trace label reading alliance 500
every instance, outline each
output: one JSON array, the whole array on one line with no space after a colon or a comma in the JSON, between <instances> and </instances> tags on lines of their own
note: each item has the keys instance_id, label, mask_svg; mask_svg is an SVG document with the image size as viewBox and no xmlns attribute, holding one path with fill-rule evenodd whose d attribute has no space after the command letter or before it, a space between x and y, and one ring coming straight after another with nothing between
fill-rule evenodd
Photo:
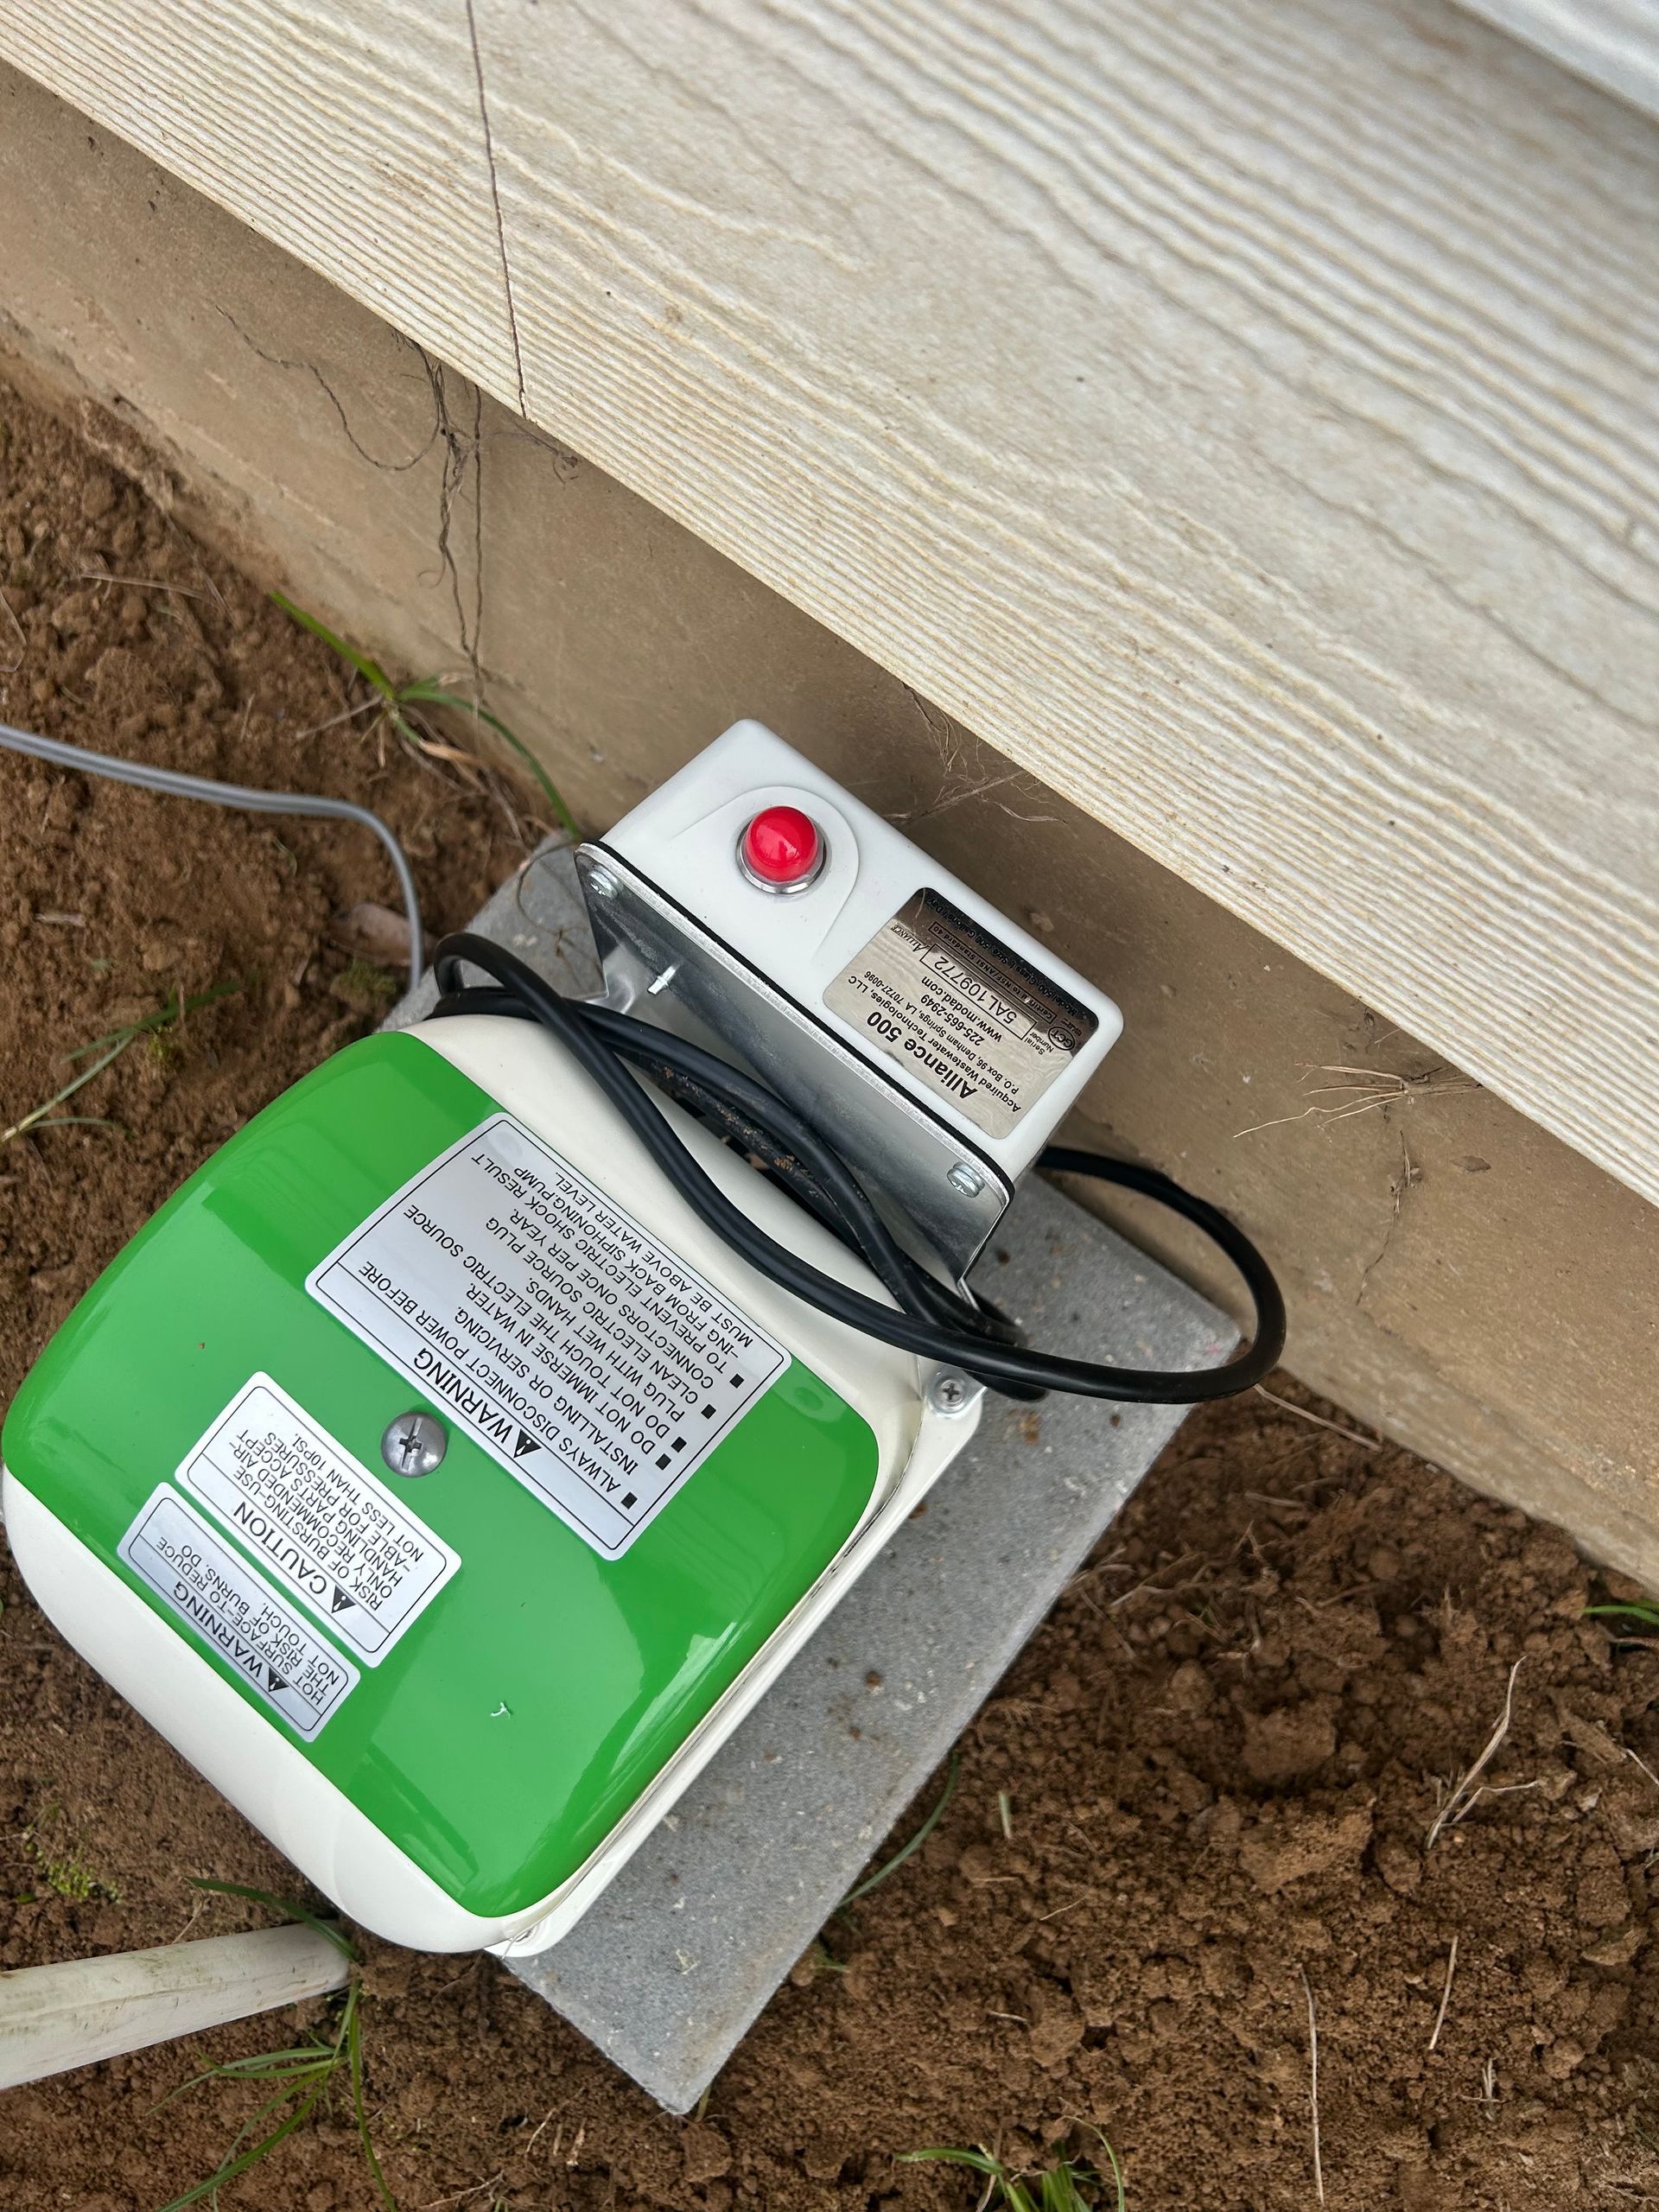
<instances>
[{"instance_id":1,"label":"label reading alliance 500","mask_svg":"<svg viewBox=\"0 0 1659 2212\"><path fill-rule=\"evenodd\" d=\"M949 1102L994 1140L1006 1138L1096 1032L1098 1018L1043 971L932 888L918 890L881 928L824 993L825 1007L845 1020L869 1047L899 1063L920 1086Z\"/></svg>"},{"instance_id":2,"label":"label reading alliance 500","mask_svg":"<svg viewBox=\"0 0 1659 2212\"><path fill-rule=\"evenodd\" d=\"M788 1363L785 1351L607 1195L511 1116L502 1112L457 1142L390 1199L312 1274L307 1288L604 1557L620 1557Z\"/></svg>"}]
</instances>

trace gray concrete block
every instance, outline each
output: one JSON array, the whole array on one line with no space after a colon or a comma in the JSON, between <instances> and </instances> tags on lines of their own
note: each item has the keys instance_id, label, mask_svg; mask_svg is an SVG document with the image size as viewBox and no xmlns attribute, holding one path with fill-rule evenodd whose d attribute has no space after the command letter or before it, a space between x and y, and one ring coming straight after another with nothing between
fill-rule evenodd
<instances>
[{"instance_id":1,"label":"gray concrete block","mask_svg":"<svg viewBox=\"0 0 1659 2212\"><path fill-rule=\"evenodd\" d=\"M548 839L495 893L467 927L506 946L537 968L564 992L585 996L599 989L601 981L597 956L575 874L573 848L560 839ZM437 999L436 986L429 968L391 1010L382 1027L388 1029L404 1028L428 1015ZM429 919L429 950L436 950Z\"/></svg>"},{"instance_id":2,"label":"gray concrete block","mask_svg":"<svg viewBox=\"0 0 1659 2212\"><path fill-rule=\"evenodd\" d=\"M512 1969L670 2110L689 2111L817 1934L1179 1424L1183 1408L1123 1407L1056 1395L1032 1409L990 1395L977 1437L696 1782L576 1928L556 1947L512 1963ZM1224 1357L1236 1339L1231 1323L1189 1288L1048 1185L1033 1182L1020 1192L976 1279L1046 1347L1160 1367L1207 1364ZM594 961L569 854L544 850L486 906L478 923L574 990L594 988ZM412 993L391 1021L416 1019L429 1002Z\"/></svg>"},{"instance_id":3,"label":"gray concrete block","mask_svg":"<svg viewBox=\"0 0 1659 2212\"><path fill-rule=\"evenodd\" d=\"M991 1396L976 1441L936 1486L920 1518L906 1522L747 1721L576 1928L553 1949L512 1963L516 1972L671 2111L691 2107L949 1749L1178 1426L1181 1408L1122 1407L1054 1396L1033 1410ZM1023 1189L995 1242L1007 1262L988 1262L982 1284L1046 1344L1172 1366L1224 1357L1235 1338L1230 1325L1194 1294L1048 1185Z\"/></svg>"}]
</instances>

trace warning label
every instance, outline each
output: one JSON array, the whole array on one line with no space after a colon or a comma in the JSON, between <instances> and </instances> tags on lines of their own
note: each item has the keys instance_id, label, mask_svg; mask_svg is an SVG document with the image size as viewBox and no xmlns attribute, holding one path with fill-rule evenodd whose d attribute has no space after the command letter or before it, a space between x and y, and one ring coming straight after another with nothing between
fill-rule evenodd
<instances>
[{"instance_id":1,"label":"warning label","mask_svg":"<svg viewBox=\"0 0 1659 2212\"><path fill-rule=\"evenodd\" d=\"M787 1364L788 1354L623 1210L512 1116L499 1114L451 1147L385 1205L312 1274L308 1289L601 1554L620 1557Z\"/></svg>"},{"instance_id":2,"label":"warning label","mask_svg":"<svg viewBox=\"0 0 1659 2212\"><path fill-rule=\"evenodd\" d=\"M1092 1037L1098 1026L1095 1014L937 892L928 888L916 893L826 990L823 1002L879 1051L901 1063L922 1085L954 1103L977 1127L995 1139L1012 1135L1023 1114Z\"/></svg>"},{"instance_id":3,"label":"warning label","mask_svg":"<svg viewBox=\"0 0 1659 2212\"><path fill-rule=\"evenodd\" d=\"M178 1469L177 1481L206 1503L271 1573L373 1665L455 1572L460 1557L412 1515L397 1497L309 1416L268 1375L257 1374L245 1386Z\"/></svg>"},{"instance_id":4,"label":"warning label","mask_svg":"<svg viewBox=\"0 0 1659 2212\"><path fill-rule=\"evenodd\" d=\"M202 1641L219 1652L304 1739L313 1739L360 1677L354 1665L321 1643L304 1621L225 1544L200 1515L165 1484L151 1496L119 1545L119 1555Z\"/></svg>"}]
</instances>

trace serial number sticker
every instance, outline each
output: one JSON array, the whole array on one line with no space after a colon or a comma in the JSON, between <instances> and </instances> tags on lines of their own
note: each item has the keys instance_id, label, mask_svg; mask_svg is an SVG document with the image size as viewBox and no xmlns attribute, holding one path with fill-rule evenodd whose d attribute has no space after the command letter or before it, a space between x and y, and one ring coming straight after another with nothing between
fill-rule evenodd
<instances>
[{"instance_id":1,"label":"serial number sticker","mask_svg":"<svg viewBox=\"0 0 1659 2212\"><path fill-rule=\"evenodd\" d=\"M824 993L824 1005L851 1026L873 1048L899 1062L921 1085L950 1103L993 1139L1006 1137L1098 1029L1097 1016L1039 969L931 888L918 891L876 934Z\"/></svg>"},{"instance_id":2,"label":"serial number sticker","mask_svg":"<svg viewBox=\"0 0 1659 2212\"><path fill-rule=\"evenodd\" d=\"M499 1112L450 1147L384 1205L308 1277L307 1289L604 1557L620 1557L788 1364L788 1353L601 1191L512 1116Z\"/></svg>"},{"instance_id":3,"label":"serial number sticker","mask_svg":"<svg viewBox=\"0 0 1659 2212\"><path fill-rule=\"evenodd\" d=\"M264 1567L372 1666L458 1570L461 1558L268 1376L254 1375L180 1465L176 1478L257 1557Z\"/></svg>"},{"instance_id":4,"label":"serial number sticker","mask_svg":"<svg viewBox=\"0 0 1659 2212\"><path fill-rule=\"evenodd\" d=\"M162 1484L143 1506L118 1548L118 1555L203 1643L219 1653L302 1738L313 1740L361 1676L353 1664L322 1642L297 1612L231 1550L200 1513L175 1491Z\"/></svg>"}]
</instances>

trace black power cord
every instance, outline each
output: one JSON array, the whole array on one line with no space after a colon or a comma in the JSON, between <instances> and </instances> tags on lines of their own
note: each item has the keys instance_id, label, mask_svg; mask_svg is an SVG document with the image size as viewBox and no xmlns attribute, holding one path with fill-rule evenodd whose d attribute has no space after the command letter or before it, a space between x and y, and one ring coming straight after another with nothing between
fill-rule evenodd
<instances>
[{"instance_id":1,"label":"black power cord","mask_svg":"<svg viewBox=\"0 0 1659 2212\"><path fill-rule=\"evenodd\" d=\"M1198 1403L1238 1393L1264 1378L1282 1352L1287 1318L1278 1284L1257 1249L1223 1212L1155 1171L1061 1145L1046 1148L1036 1163L1041 1169L1090 1177L1152 1198L1197 1226L1229 1258L1246 1285L1255 1313L1253 1341L1221 1366L1193 1371L1126 1368L1033 1351L1020 1345L1003 1317L938 1281L904 1251L831 1141L769 1089L691 1043L638 1020L563 995L510 950L469 931L446 937L435 957L439 1016L481 1014L535 1020L557 1038L603 1090L674 1187L709 1227L760 1273L857 1332L915 1354L958 1367L1004 1394L1027 1399L1050 1390L1141 1403ZM897 1311L823 1273L766 1235L706 1173L632 1073L632 1065L752 1153L865 1259L896 1302ZM465 987L463 964L483 969L493 987Z\"/></svg>"}]
</instances>

